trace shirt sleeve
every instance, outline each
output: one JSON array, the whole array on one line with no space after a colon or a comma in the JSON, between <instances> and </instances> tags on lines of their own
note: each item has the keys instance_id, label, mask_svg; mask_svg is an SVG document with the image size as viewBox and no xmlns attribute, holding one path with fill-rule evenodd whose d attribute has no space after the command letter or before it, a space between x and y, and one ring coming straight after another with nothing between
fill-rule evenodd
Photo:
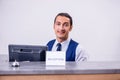
<instances>
[{"instance_id":1,"label":"shirt sleeve","mask_svg":"<svg viewBox=\"0 0 120 80\"><path fill-rule=\"evenodd\" d=\"M87 61L88 59L88 54L84 48L79 44L76 49L76 55L75 60L76 62L81 61Z\"/></svg>"}]
</instances>

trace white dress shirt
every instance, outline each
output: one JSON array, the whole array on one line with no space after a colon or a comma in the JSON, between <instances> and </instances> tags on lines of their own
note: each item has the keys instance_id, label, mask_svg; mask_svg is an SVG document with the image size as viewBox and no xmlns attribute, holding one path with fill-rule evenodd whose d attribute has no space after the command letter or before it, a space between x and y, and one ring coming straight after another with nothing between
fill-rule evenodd
<instances>
[{"instance_id":1,"label":"white dress shirt","mask_svg":"<svg viewBox=\"0 0 120 80\"><path fill-rule=\"evenodd\" d=\"M78 61L86 61L88 58L88 56L84 48L79 44L78 45L76 48L76 54L75 59L76 63ZM71 39L69 37L67 40L61 43L62 47L61 51L65 51L66 53L67 50ZM57 43L59 43L56 39L55 42L52 48L52 51L56 51L57 49Z\"/></svg>"}]
</instances>

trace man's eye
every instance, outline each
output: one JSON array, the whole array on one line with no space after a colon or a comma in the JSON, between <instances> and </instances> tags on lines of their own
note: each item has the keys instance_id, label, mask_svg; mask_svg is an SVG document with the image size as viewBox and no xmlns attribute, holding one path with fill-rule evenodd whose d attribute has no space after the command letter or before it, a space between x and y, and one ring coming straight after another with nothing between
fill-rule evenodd
<instances>
[{"instance_id":1,"label":"man's eye","mask_svg":"<svg viewBox=\"0 0 120 80\"><path fill-rule=\"evenodd\" d=\"M60 23L56 23L56 25L62 25Z\"/></svg>"},{"instance_id":2,"label":"man's eye","mask_svg":"<svg viewBox=\"0 0 120 80\"><path fill-rule=\"evenodd\" d=\"M67 23L65 23L64 26L69 26L69 24Z\"/></svg>"}]
</instances>

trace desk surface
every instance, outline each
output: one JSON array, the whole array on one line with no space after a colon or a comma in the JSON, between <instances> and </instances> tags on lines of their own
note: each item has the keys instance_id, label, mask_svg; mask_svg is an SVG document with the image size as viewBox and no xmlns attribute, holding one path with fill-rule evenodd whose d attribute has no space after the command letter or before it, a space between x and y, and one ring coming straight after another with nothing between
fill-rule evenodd
<instances>
[{"instance_id":1,"label":"desk surface","mask_svg":"<svg viewBox=\"0 0 120 80\"><path fill-rule=\"evenodd\" d=\"M11 64L13 63L6 61L1 61L1 57L0 59L0 75L6 75L21 74L107 74L105 73L110 74L120 74L120 62L77 62L79 63L73 62L66 62L66 65L64 66L47 66L46 67L45 62L20 62L20 67L11 67Z\"/></svg>"}]
</instances>

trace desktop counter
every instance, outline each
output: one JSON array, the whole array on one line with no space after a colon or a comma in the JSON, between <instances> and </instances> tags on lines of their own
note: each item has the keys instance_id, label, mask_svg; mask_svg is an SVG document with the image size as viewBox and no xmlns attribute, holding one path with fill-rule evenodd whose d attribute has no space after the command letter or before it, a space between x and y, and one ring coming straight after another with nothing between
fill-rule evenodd
<instances>
[{"instance_id":1,"label":"desktop counter","mask_svg":"<svg viewBox=\"0 0 120 80\"><path fill-rule=\"evenodd\" d=\"M29 80L27 79L32 80L49 80L47 79L52 80L79 80L77 79L84 80L89 80L87 79L92 80L120 80L120 62L78 62L80 63L72 62L66 62L66 66L47 66L46 67L45 62L20 62L20 67L13 67L11 66L12 62L7 62L9 61L2 59L0 56L0 80Z\"/></svg>"}]
</instances>

